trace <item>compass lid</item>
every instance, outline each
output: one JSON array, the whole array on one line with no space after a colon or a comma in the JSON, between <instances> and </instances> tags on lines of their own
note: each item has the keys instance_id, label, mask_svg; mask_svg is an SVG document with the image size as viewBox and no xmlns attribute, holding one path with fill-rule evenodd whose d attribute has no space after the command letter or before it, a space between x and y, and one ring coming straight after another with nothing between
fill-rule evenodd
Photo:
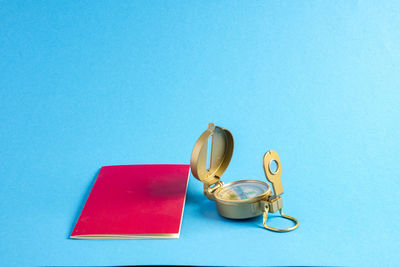
<instances>
[{"instance_id":1,"label":"compass lid","mask_svg":"<svg viewBox=\"0 0 400 267\"><path fill-rule=\"evenodd\" d=\"M233 153L234 143L232 134L226 129L216 126L211 122L206 130L198 139L193 149L191 157L191 169L193 176L208 185L211 185L217 183L229 164ZM210 158L207 160L207 149L211 149ZM211 147L208 147L208 138L212 138ZM207 168L207 161L209 161L209 168Z\"/></svg>"}]
</instances>

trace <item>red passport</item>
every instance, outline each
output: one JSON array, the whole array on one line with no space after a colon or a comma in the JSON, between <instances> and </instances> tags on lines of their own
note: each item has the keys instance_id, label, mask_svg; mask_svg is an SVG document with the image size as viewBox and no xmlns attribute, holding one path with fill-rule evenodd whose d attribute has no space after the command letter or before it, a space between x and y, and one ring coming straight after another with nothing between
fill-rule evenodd
<instances>
[{"instance_id":1,"label":"red passport","mask_svg":"<svg viewBox=\"0 0 400 267\"><path fill-rule=\"evenodd\" d=\"M178 238L179 234L185 201L190 165L122 165L120 166L108 166L102 167L73 231L70 238L89 239L146 238Z\"/></svg>"}]
</instances>

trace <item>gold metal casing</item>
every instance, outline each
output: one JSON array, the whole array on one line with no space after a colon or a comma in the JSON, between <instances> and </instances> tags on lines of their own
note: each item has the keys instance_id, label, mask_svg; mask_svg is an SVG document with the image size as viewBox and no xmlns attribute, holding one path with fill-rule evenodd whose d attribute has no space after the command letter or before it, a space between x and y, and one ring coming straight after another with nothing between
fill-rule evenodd
<instances>
[{"instance_id":1,"label":"gold metal casing","mask_svg":"<svg viewBox=\"0 0 400 267\"><path fill-rule=\"evenodd\" d=\"M210 123L206 131L198 139L194 147L191 158L191 169L193 176L201 181L206 185L213 185L220 181L220 177L227 168L232 157L234 144L232 134L227 130ZM212 144L210 156L210 166L207 170L207 157L208 139L212 136Z\"/></svg>"},{"instance_id":2,"label":"gold metal casing","mask_svg":"<svg viewBox=\"0 0 400 267\"><path fill-rule=\"evenodd\" d=\"M261 200L266 200L271 194L269 185L261 181L255 181L264 184L269 188L265 193L256 197L243 200L225 200L217 197L218 193L224 186L220 178L228 166L233 154L234 143L232 134L226 129L216 126L210 122L206 131L198 139L194 147L191 158L191 168L193 176L204 183L204 194L211 200L216 201L218 213L226 218L235 219L243 219L258 216L263 213L265 204L262 203ZM211 149L210 158L210 168L207 170L207 149ZM211 148L207 148L208 140L211 136L212 142ZM237 181L226 185L240 182Z\"/></svg>"},{"instance_id":3,"label":"gold metal casing","mask_svg":"<svg viewBox=\"0 0 400 267\"><path fill-rule=\"evenodd\" d=\"M278 154L274 151L269 151L264 155L263 162L264 171L267 178L273 186L274 194L272 194L270 185L262 181L254 180L243 180L237 181L224 185L220 178L228 166L233 154L234 143L232 134L226 129L216 126L210 122L207 129L199 138L195 144L191 157L191 170L194 177L203 182L204 186L203 192L208 199L216 201L217 209L220 215L232 219L244 219L258 216L263 214L263 224L266 229L278 232L285 232L293 230L297 228L299 224L297 220L293 217L283 214L282 207L282 199L280 195L284 192L281 181L282 170L280 160ZM261 184L267 188L264 192L252 198L240 199L226 199L219 197L219 192L223 189L237 183L245 183L250 181ZM292 227L283 229L274 228L267 225L268 213L273 213L279 211L282 217L291 220L296 224ZM274 173L271 169L271 164L274 160L278 166ZM207 169L207 150L210 149L210 163ZM211 148L208 148L208 138L212 138Z\"/></svg>"},{"instance_id":4,"label":"gold metal casing","mask_svg":"<svg viewBox=\"0 0 400 267\"><path fill-rule=\"evenodd\" d=\"M245 180L250 181L261 183L267 185L267 190L262 194L252 198L240 200L228 200L222 199L218 197L218 193L226 186L227 186L245 181L241 180L225 184L224 186L220 186L217 190L214 191L214 195L217 206L217 209L220 215L227 218L234 219L245 219L254 217L258 216L262 214L267 200L271 195L271 191L269 185L264 182L256 180Z\"/></svg>"}]
</instances>

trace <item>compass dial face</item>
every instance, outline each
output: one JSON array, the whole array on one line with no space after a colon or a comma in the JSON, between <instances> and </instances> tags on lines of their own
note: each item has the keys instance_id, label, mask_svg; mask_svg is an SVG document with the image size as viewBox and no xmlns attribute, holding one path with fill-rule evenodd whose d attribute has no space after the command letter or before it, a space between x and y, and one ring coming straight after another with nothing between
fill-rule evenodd
<instances>
[{"instance_id":1,"label":"compass dial face","mask_svg":"<svg viewBox=\"0 0 400 267\"><path fill-rule=\"evenodd\" d=\"M217 198L224 200L243 200L253 198L258 196L268 191L270 187L265 183L260 181L244 180L245 181L240 181L225 185L217 194Z\"/></svg>"}]
</instances>

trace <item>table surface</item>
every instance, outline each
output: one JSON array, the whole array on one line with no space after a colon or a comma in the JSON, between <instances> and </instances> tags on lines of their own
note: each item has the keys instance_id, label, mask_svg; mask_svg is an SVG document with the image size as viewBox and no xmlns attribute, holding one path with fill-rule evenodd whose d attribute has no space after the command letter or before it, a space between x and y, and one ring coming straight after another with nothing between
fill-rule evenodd
<instances>
[{"instance_id":1,"label":"table surface","mask_svg":"<svg viewBox=\"0 0 400 267\"><path fill-rule=\"evenodd\" d=\"M305 2L191 1L114 1L108 2L34 1L28 2L0 1L0 181L0 266L41 266L166 264L179 265L396 265L399 261L399 236L400 66L400 3L387 1L375 3L364 1ZM172 240L71 240L69 236L101 166L121 164L180 164L189 162L192 147L209 122L230 129L235 139L235 150L229 167L222 177L224 182L246 179L265 180L262 165L263 154L271 148L279 153L282 162L285 212L298 218L301 224L296 231L282 234L263 230L261 218L239 221L224 219L217 214L215 204L202 196L202 184L191 175L180 238ZM270 222L276 226L289 225L274 217Z\"/></svg>"}]
</instances>

